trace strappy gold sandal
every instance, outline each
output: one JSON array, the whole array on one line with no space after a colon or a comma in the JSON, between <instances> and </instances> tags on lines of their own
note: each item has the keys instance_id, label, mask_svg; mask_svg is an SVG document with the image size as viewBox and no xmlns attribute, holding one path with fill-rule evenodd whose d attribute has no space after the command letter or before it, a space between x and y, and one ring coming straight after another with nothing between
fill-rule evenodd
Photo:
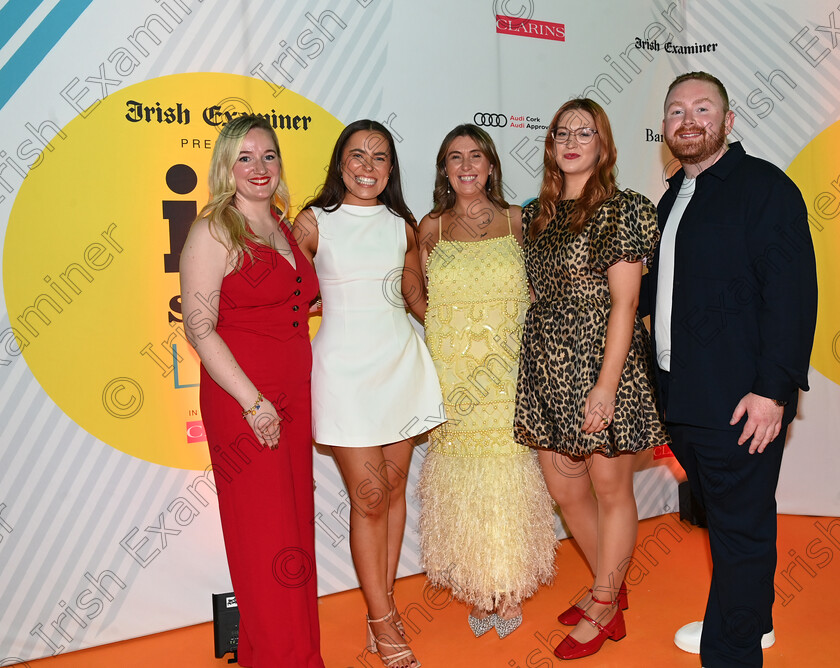
<instances>
[{"instance_id":1,"label":"strappy gold sandal","mask_svg":"<svg viewBox=\"0 0 840 668\"><path fill-rule=\"evenodd\" d=\"M372 628L372 624L393 621L394 609L381 618L373 619L366 617L368 634L367 649L370 653L379 653L383 664L388 668L398 665L408 665L412 668L420 668L421 664L414 656L412 650L406 643L392 642L390 638L384 635L380 639L375 635ZM386 651L392 652L386 655Z\"/></svg>"},{"instance_id":2,"label":"strappy gold sandal","mask_svg":"<svg viewBox=\"0 0 840 668\"><path fill-rule=\"evenodd\" d=\"M397 610L394 598L394 590L392 589L386 594L389 598L391 606L391 615L397 614ZM394 623L401 635L405 638L405 632L403 623L401 619L397 618Z\"/></svg>"}]
</instances>

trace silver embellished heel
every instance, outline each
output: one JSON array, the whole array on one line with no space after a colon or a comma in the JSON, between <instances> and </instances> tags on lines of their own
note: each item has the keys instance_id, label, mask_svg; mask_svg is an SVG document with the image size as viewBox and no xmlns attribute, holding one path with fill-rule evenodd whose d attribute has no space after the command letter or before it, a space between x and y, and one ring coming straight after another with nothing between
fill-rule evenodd
<instances>
[{"instance_id":1,"label":"silver embellished heel","mask_svg":"<svg viewBox=\"0 0 840 668\"><path fill-rule=\"evenodd\" d=\"M495 613L483 618L476 618L470 614L468 617L468 623L476 638L483 635L496 625L498 617Z\"/></svg>"},{"instance_id":2,"label":"silver embellished heel","mask_svg":"<svg viewBox=\"0 0 840 668\"><path fill-rule=\"evenodd\" d=\"M501 618L496 615L497 618L495 623L495 627L499 638L502 639L509 635L521 625L522 621L522 615L521 615L508 619Z\"/></svg>"}]
</instances>

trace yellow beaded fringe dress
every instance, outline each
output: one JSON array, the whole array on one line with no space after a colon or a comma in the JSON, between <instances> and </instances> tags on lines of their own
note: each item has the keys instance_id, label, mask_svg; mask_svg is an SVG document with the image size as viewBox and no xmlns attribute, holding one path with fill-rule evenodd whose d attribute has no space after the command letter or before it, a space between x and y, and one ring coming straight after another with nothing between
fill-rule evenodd
<instances>
[{"instance_id":1,"label":"yellow beaded fringe dress","mask_svg":"<svg viewBox=\"0 0 840 668\"><path fill-rule=\"evenodd\" d=\"M428 259L429 304L426 316L426 340L441 383L448 422L432 432L417 491L422 505L419 525L423 565L432 584L452 589L455 598L491 611L503 595L514 604L534 594L539 585L553 579L555 543L553 506L536 459L535 451L515 443L512 432L521 332L529 300L522 250L511 233L507 236L471 242L439 241Z\"/></svg>"}]
</instances>

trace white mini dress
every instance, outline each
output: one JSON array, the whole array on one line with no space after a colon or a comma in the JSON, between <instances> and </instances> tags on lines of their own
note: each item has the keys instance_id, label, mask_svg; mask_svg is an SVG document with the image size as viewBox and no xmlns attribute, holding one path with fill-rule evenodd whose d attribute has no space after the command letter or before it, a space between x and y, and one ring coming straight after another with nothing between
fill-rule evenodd
<instances>
[{"instance_id":1,"label":"white mini dress","mask_svg":"<svg viewBox=\"0 0 840 668\"><path fill-rule=\"evenodd\" d=\"M318 226L319 239L314 261L323 303L322 323L313 341L312 395L313 437L317 443L335 446L358 447L389 444L423 433L445 421L441 391L434 365L423 341L410 322L401 293L401 279L407 245L405 223L383 205L361 206L343 204L333 213L312 207Z\"/></svg>"}]
</instances>

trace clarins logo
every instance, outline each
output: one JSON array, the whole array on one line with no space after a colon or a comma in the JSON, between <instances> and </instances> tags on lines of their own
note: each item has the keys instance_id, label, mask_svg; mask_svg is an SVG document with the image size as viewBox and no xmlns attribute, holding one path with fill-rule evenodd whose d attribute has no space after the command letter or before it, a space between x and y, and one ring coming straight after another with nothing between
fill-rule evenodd
<instances>
[{"instance_id":1,"label":"clarins logo","mask_svg":"<svg viewBox=\"0 0 840 668\"><path fill-rule=\"evenodd\" d=\"M565 25L560 23L555 23L526 18L520 18L501 15L496 15L496 32L500 34L505 34L559 41L565 41Z\"/></svg>"},{"instance_id":2,"label":"clarins logo","mask_svg":"<svg viewBox=\"0 0 840 668\"><path fill-rule=\"evenodd\" d=\"M204 428L203 421L186 421L186 434L188 443L202 442L206 442L207 440Z\"/></svg>"}]
</instances>

